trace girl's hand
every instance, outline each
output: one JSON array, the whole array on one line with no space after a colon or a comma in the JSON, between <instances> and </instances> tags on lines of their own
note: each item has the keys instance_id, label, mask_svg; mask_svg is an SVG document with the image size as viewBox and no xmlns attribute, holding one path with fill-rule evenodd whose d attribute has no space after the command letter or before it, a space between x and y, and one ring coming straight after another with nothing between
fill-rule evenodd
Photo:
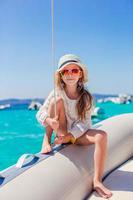
<instances>
[{"instance_id":1,"label":"girl's hand","mask_svg":"<svg viewBox=\"0 0 133 200\"><path fill-rule=\"evenodd\" d=\"M57 131L59 127L59 124L58 117L54 117L56 118L48 118L47 121L49 125L50 125L53 130Z\"/></svg>"}]
</instances>

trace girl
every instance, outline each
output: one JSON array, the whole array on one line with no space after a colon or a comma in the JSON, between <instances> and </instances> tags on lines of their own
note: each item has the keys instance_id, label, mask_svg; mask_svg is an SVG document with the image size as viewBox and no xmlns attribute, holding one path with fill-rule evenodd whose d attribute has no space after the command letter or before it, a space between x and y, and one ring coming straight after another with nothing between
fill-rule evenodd
<instances>
[{"instance_id":1,"label":"girl","mask_svg":"<svg viewBox=\"0 0 133 200\"><path fill-rule=\"evenodd\" d=\"M37 114L37 119L42 125L46 127L46 133L44 137L41 153L49 153L52 149L50 143L50 141L53 130L55 130L57 137L54 143L58 144L70 142L77 145L86 145L95 144L94 161L94 170L93 187L101 197L108 198L112 196L111 191L104 186L102 182L102 178L104 167L105 160L106 156L107 142L107 135L104 131L92 129L91 124L91 111L93 106L91 94L84 87L84 85L87 81L87 72L86 68L83 64L78 57L72 54L68 54L61 57L58 64L58 69L55 74L56 86L56 112L57 116L54 116L54 105L55 107L54 98L54 91L52 91L40 109Z\"/></svg>"}]
</instances>

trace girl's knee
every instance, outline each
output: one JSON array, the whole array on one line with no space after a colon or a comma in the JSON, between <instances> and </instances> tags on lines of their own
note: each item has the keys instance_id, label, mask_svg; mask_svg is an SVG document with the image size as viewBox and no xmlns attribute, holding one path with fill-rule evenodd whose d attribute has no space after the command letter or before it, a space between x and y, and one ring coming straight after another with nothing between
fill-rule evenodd
<instances>
[{"instance_id":1,"label":"girl's knee","mask_svg":"<svg viewBox=\"0 0 133 200\"><path fill-rule=\"evenodd\" d=\"M61 109L64 108L64 103L62 98L58 98L57 101L57 107Z\"/></svg>"},{"instance_id":2,"label":"girl's knee","mask_svg":"<svg viewBox=\"0 0 133 200\"><path fill-rule=\"evenodd\" d=\"M62 99L61 98L57 98L55 103L55 99L52 99L49 106L49 111L47 112L52 113L50 112L54 113L55 107L56 104L57 113L58 112L63 108L64 108L64 104Z\"/></svg>"},{"instance_id":3,"label":"girl's knee","mask_svg":"<svg viewBox=\"0 0 133 200\"><path fill-rule=\"evenodd\" d=\"M100 129L96 135L96 141L99 141L97 142L102 141L107 141L107 133L105 131L101 130Z\"/></svg>"},{"instance_id":4,"label":"girl's knee","mask_svg":"<svg viewBox=\"0 0 133 200\"><path fill-rule=\"evenodd\" d=\"M55 105L56 104L57 108L64 107L64 104L62 98L57 98L55 103L55 101L54 98L52 101L51 99L50 107L54 107Z\"/></svg>"}]
</instances>

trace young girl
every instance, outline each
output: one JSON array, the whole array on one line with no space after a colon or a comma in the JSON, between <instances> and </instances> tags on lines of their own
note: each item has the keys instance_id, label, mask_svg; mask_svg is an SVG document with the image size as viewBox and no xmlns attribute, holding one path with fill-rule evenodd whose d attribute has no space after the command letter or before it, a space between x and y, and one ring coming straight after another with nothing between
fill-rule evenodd
<instances>
[{"instance_id":1,"label":"young girl","mask_svg":"<svg viewBox=\"0 0 133 200\"><path fill-rule=\"evenodd\" d=\"M40 109L37 114L37 119L42 125L46 127L46 133L44 137L41 153L49 153L52 149L50 143L50 141L53 130L56 132L57 136L55 143L58 144L70 142L77 145L86 145L95 144L94 161L94 170L93 187L98 193L101 197L108 198L112 196L111 191L104 186L102 182L102 178L104 167L105 160L106 156L107 142L107 135L104 131L100 130L92 129L91 124L91 111L93 106L91 93L85 89L84 85L87 81L87 72L86 68L83 64L78 57L72 54L68 54L61 57L58 64L58 69L55 76L56 84L56 117L55 114L55 104L54 91L52 91Z\"/></svg>"}]
</instances>

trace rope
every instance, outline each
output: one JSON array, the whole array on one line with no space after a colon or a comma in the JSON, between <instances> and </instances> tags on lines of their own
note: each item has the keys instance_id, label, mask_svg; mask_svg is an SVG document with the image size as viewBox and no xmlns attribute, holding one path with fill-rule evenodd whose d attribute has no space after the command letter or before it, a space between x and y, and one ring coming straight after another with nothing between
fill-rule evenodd
<instances>
[{"instance_id":1,"label":"rope","mask_svg":"<svg viewBox=\"0 0 133 200\"><path fill-rule=\"evenodd\" d=\"M54 71L53 73L54 75L54 103L55 101L54 108L54 112L55 118L57 114L56 110L57 112L56 105L56 93L55 78L55 47L54 32L54 0L51 0L51 17L52 23L51 21L52 29L52 36L51 34L52 38L52 53L51 51L52 55L50 56L52 56L51 60L52 58L52 67Z\"/></svg>"}]
</instances>

